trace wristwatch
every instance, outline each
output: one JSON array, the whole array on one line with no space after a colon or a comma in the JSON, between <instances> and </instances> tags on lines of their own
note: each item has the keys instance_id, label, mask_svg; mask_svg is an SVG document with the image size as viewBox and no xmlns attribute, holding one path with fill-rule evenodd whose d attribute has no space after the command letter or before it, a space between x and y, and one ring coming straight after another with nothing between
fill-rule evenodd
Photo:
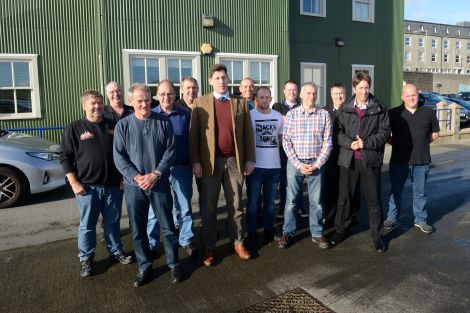
<instances>
[{"instance_id":1,"label":"wristwatch","mask_svg":"<svg viewBox=\"0 0 470 313\"><path fill-rule=\"evenodd\" d=\"M156 170L155 170L151 173L156 177L156 181L157 181L161 178L161 174Z\"/></svg>"}]
</instances>

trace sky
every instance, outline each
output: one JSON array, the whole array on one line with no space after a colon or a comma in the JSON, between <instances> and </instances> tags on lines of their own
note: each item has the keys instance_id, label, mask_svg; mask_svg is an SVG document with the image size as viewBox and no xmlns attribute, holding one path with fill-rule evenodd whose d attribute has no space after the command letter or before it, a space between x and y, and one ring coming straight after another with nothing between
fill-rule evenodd
<instances>
[{"instance_id":1,"label":"sky","mask_svg":"<svg viewBox=\"0 0 470 313\"><path fill-rule=\"evenodd\" d=\"M470 0L405 0L405 8L404 10L405 20L411 20L453 25L454 25L458 22L463 21L470 21Z\"/></svg>"}]
</instances>

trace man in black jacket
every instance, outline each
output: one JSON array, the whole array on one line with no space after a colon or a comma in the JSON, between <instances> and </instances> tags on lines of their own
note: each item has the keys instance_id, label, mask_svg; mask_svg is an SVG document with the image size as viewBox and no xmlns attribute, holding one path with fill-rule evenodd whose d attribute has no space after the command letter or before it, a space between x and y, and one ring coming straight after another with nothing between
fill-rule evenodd
<instances>
[{"instance_id":1,"label":"man in black jacket","mask_svg":"<svg viewBox=\"0 0 470 313\"><path fill-rule=\"evenodd\" d=\"M354 77L352 83L355 94L338 112L338 122L339 128L338 141L340 148L338 163L340 170L339 190L336 219L335 220L336 232L331 240L334 245L343 240L351 223L352 209L351 201L356 191L356 185L360 182L363 188L369 213L370 231L376 252L384 252L385 248L382 238L383 232L383 215L381 201L381 168L383 164L384 148L391 131L388 115L385 106L369 92L371 78L367 73L359 72Z\"/></svg>"}]
</instances>

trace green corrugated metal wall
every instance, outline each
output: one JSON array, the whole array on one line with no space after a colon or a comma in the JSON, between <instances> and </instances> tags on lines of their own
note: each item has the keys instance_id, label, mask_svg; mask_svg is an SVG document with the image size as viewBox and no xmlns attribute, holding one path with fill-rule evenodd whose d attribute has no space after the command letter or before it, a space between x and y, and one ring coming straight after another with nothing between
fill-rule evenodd
<instances>
[{"instance_id":1,"label":"green corrugated metal wall","mask_svg":"<svg viewBox=\"0 0 470 313\"><path fill-rule=\"evenodd\" d=\"M94 0L85 0L81 1L63 0L36 1L26 0L1 0L0 4L1 18L1 30L0 53L23 54L38 54L38 64L41 107L41 118L24 120L0 121L2 128L29 128L51 126L61 126L81 116L81 109L79 105L79 95L87 88L99 88L99 82L98 61L95 20L95 5ZM49 138L58 142L60 131L48 134Z\"/></svg>"},{"instance_id":2,"label":"green corrugated metal wall","mask_svg":"<svg viewBox=\"0 0 470 313\"><path fill-rule=\"evenodd\" d=\"M374 94L389 106L394 106L400 99L402 79L402 30L397 29L402 26L403 16L403 0L390 1L382 0L375 0L375 23L368 23L352 21L352 1L338 0L327 0L326 5L326 18L306 16L299 16L299 1L293 1L291 9L291 56L292 76L300 80L300 62L306 62L327 63L327 87L336 82L341 82L346 84L348 95L351 95L351 88L352 64L360 64L375 65L374 72ZM343 38L346 46L339 48L335 46L335 37ZM330 101L329 91L326 98Z\"/></svg>"}]
</instances>

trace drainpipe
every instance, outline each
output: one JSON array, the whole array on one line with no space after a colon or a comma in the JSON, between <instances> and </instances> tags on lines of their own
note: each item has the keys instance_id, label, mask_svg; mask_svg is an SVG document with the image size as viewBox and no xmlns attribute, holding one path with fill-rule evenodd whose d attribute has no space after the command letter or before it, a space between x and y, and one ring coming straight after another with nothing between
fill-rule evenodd
<instances>
[{"instance_id":1,"label":"drainpipe","mask_svg":"<svg viewBox=\"0 0 470 313\"><path fill-rule=\"evenodd\" d=\"M104 40L104 36L103 32L104 28L103 15L105 10L104 7L104 0L97 0L96 5L97 3L97 11L98 19L96 25L97 25L98 49L99 68L100 84L100 91L104 96L104 88L106 79L105 74L105 56L104 45L105 47Z\"/></svg>"}]
</instances>

